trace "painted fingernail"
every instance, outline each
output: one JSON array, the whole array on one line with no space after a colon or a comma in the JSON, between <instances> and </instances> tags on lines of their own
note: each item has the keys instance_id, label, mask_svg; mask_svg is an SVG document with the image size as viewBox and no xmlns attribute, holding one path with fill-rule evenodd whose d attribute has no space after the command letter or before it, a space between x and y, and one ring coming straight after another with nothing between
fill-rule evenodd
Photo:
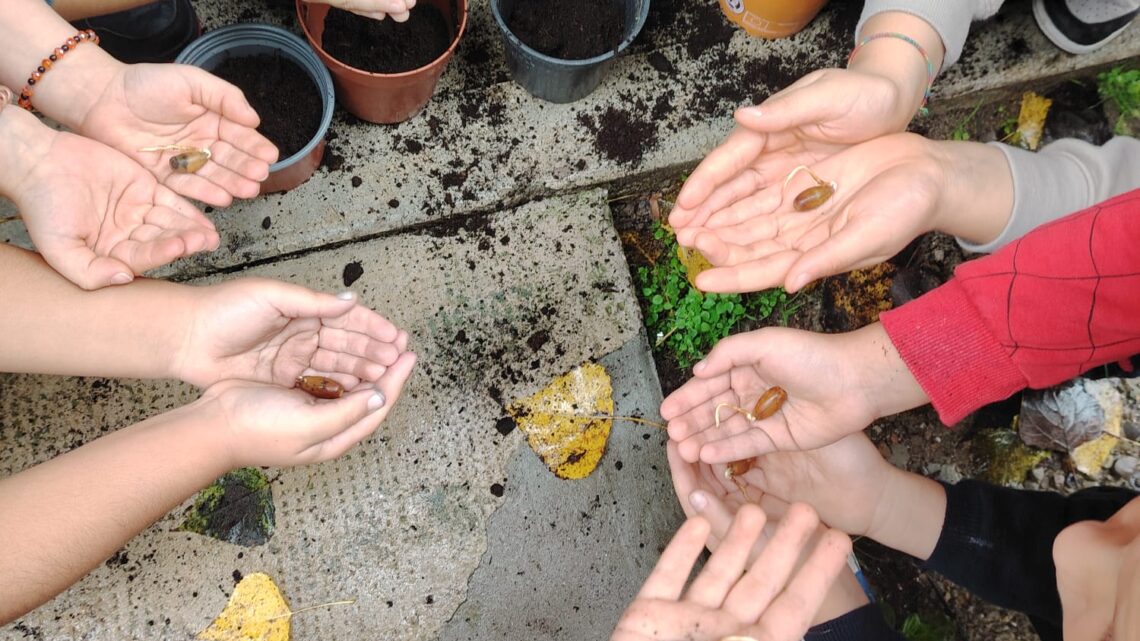
<instances>
[{"instance_id":1,"label":"painted fingernail","mask_svg":"<svg viewBox=\"0 0 1140 641\"><path fill-rule=\"evenodd\" d=\"M377 389L369 399L367 406L369 411L375 411L384 407L386 400L382 392Z\"/></svg>"},{"instance_id":2,"label":"painted fingernail","mask_svg":"<svg viewBox=\"0 0 1140 641\"><path fill-rule=\"evenodd\" d=\"M349 290L345 290L337 294L337 298L343 300L352 300L354 297L354 292Z\"/></svg>"},{"instance_id":3,"label":"painted fingernail","mask_svg":"<svg viewBox=\"0 0 1140 641\"><path fill-rule=\"evenodd\" d=\"M708 506L708 500L702 491L695 491L690 494L689 498L690 504L695 511L699 513L703 511Z\"/></svg>"},{"instance_id":4,"label":"painted fingernail","mask_svg":"<svg viewBox=\"0 0 1140 641\"><path fill-rule=\"evenodd\" d=\"M110 281L114 284L121 285L126 284L132 282L133 278L129 274L120 272L114 275Z\"/></svg>"}]
</instances>

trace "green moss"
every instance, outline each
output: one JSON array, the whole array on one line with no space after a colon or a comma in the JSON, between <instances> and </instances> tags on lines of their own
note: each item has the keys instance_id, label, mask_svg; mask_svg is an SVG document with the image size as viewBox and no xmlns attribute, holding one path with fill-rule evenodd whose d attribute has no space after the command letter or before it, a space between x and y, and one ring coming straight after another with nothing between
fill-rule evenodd
<instances>
[{"instance_id":1,"label":"green moss","mask_svg":"<svg viewBox=\"0 0 1140 641\"><path fill-rule=\"evenodd\" d=\"M178 530L200 534L243 546L261 545L268 541L275 527L275 509L269 480L261 470L254 468L242 468L228 473L200 492L193 505L187 512Z\"/></svg>"},{"instance_id":2,"label":"green moss","mask_svg":"<svg viewBox=\"0 0 1140 641\"><path fill-rule=\"evenodd\" d=\"M997 429L984 432L977 437L976 451L981 458L982 478L996 484L1008 486L1019 485L1024 481L1027 474L1037 465L1050 456L1048 451L1040 450L1026 446L1014 430L1008 429Z\"/></svg>"}]
</instances>

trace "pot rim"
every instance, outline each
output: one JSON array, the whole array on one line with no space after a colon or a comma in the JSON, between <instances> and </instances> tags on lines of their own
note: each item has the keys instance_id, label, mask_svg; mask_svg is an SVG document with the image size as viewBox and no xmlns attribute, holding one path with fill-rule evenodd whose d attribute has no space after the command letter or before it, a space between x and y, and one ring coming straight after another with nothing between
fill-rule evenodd
<instances>
[{"instance_id":1,"label":"pot rim","mask_svg":"<svg viewBox=\"0 0 1140 641\"><path fill-rule=\"evenodd\" d=\"M622 40L616 48L594 57L585 59L570 59L558 58L541 53L523 42L509 29L499 9L499 0L490 0L491 12L495 21L501 32L515 44L530 55L546 62L553 63L564 66L572 66L583 67L596 65L616 57L629 47L639 34L647 20L650 0L639 0L640 8L631 34Z\"/></svg>"},{"instance_id":2,"label":"pot rim","mask_svg":"<svg viewBox=\"0 0 1140 641\"><path fill-rule=\"evenodd\" d=\"M308 157L325 137L331 125L335 104L334 86L328 70L308 44L298 36L280 27L264 23L236 23L207 32L188 45L177 57L175 62L205 69L202 64L230 51L234 46L262 46L286 56L308 74L322 100L322 117L314 136L297 152L270 165L269 172L273 173L293 165Z\"/></svg>"},{"instance_id":3,"label":"pot rim","mask_svg":"<svg viewBox=\"0 0 1140 641\"><path fill-rule=\"evenodd\" d=\"M438 66L447 62L453 54L465 32L470 11L470 4L468 0L454 0L458 4L463 4L463 9L456 30L451 42L446 50L430 62L414 69L396 73L383 73L367 71L347 64L336 58L323 49L309 30L305 17L302 13L302 7L307 7L308 3L303 0L295 0L298 21L311 48L317 52L321 59L327 60L342 68L364 76L373 77L391 78L395 79L414 76L421 73L425 70Z\"/></svg>"}]
</instances>

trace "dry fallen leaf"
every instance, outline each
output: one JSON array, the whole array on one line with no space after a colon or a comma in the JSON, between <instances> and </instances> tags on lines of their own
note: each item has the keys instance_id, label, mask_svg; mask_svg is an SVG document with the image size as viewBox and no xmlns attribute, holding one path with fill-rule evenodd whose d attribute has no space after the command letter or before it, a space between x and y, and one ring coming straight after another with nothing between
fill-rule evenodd
<instances>
[{"instance_id":1,"label":"dry fallen leaf","mask_svg":"<svg viewBox=\"0 0 1140 641\"><path fill-rule=\"evenodd\" d=\"M1043 131L1045 120L1052 101L1033 92L1027 92L1023 94L1018 119L1018 125L1014 137L1014 141L1023 148L1033 151L1039 146Z\"/></svg>"},{"instance_id":2,"label":"dry fallen leaf","mask_svg":"<svg viewBox=\"0 0 1140 641\"><path fill-rule=\"evenodd\" d=\"M693 288L700 291L695 282L697 275L704 271L713 267L711 263L697 249L689 249L678 244L677 249L678 258L685 270L687 279Z\"/></svg>"},{"instance_id":3,"label":"dry fallen leaf","mask_svg":"<svg viewBox=\"0 0 1140 641\"><path fill-rule=\"evenodd\" d=\"M209 627L198 634L196 638L205 641L288 641L290 636L290 619L292 613L279 589L269 576L263 573L255 573L246 576L238 583L226 606Z\"/></svg>"},{"instance_id":4,"label":"dry fallen leaf","mask_svg":"<svg viewBox=\"0 0 1140 641\"><path fill-rule=\"evenodd\" d=\"M613 421L614 408L611 379L604 367L595 363L587 363L553 380L548 386L529 397L512 402L506 409L527 436L530 446L556 476L566 479L581 479L592 473L604 453Z\"/></svg>"}]
</instances>

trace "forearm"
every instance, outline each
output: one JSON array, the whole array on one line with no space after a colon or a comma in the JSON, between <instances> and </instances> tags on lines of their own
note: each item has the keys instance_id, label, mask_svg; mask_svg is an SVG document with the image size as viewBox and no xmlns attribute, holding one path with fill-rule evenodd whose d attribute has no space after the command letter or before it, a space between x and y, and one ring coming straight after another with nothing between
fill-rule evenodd
<instances>
[{"instance_id":1,"label":"forearm","mask_svg":"<svg viewBox=\"0 0 1140 641\"><path fill-rule=\"evenodd\" d=\"M33 105L40 111L72 130L78 130L86 114L105 89L110 79L123 65L94 44L88 42L73 48L54 64L34 87ZM77 31L42 0L5 0L6 19L0 20L0 42L4 42L4 53L0 57L0 82L18 94L30 76L53 51Z\"/></svg>"},{"instance_id":2,"label":"forearm","mask_svg":"<svg viewBox=\"0 0 1140 641\"><path fill-rule=\"evenodd\" d=\"M222 446L210 436L220 432L210 422L215 420L196 403L122 429L0 482L0 623L9 622L52 598L106 559L127 541L197 491L228 470Z\"/></svg>"},{"instance_id":3,"label":"forearm","mask_svg":"<svg viewBox=\"0 0 1140 641\"><path fill-rule=\"evenodd\" d=\"M947 500L946 493L942 485L930 479L892 466L881 500L877 503L867 535L881 544L922 560L928 559L934 551L941 535L946 514Z\"/></svg>"},{"instance_id":4,"label":"forearm","mask_svg":"<svg viewBox=\"0 0 1140 641\"><path fill-rule=\"evenodd\" d=\"M903 131L921 105L928 85L929 77L926 61L918 50L912 45L899 38L880 38L865 43L851 60L848 68L855 71L882 76L892 81L898 89L898 96L891 128L895 131ZM886 11L870 16L862 26L856 39L860 41L870 35L880 33L895 33L905 35L921 45L929 57L935 73L941 68L944 52L941 38L928 22L914 15L898 11Z\"/></svg>"},{"instance_id":5,"label":"forearm","mask_svg":"<svg viewBox=\"0 0 1140 641\"><path fill-rule=\"evenodd\" d=\"M1059 140L1044 147L1035 153L998 143L984 145L992 150L989 155L1001 154L1005 162L1003 180L1008 177L1011 196L1010 211L1002 227L991 233L970 236L957 234L959 242L969 251L990 253L1041 225L1133 189L1140 187L1140 141L1133 137L1119 136L1098 147L1074 138ZM990 197L984 190L977 189L974 194Z\"/></svg>"},{"instance_id":6,"label":"forearm","mask_svg":"<svg viewBox=\"0 0 1140 641\"><path fill-rule=\"evenodd\" d=\"M60 276L36 254L7 245L0 245L0 295L6 303L0 307L0 371L86 376L145 378L170 377L175 370L174 355L181 353L193 304L193 288L164 281L138 279L129 285L86 292Z\"/></svg>"},{"instance_id":7,"label":"forearm","mask_svg":"<svg viewBox=\"0 0 1140 641\"><path fill-rule=\"evenodd\" d=\"M888 416L924 405L929 402L924 390L908 368L906 363L891 341L881 323L876 322L852 332L836 335L834 340L842 341L841 351L844 355L843 361L853 365L852 377L877 417Z\"/></svg>"},{"instance_id":8,"label":"forearm","mask_svg":"<svg viewBox=\"0 0 1140 641\"><path fill-rule=\"evenodd\" d=\"M147 4L155 0L55 0L52 6L56 13L66 20L71 21L123 11Z\"/></svg>"}]
</instances>

